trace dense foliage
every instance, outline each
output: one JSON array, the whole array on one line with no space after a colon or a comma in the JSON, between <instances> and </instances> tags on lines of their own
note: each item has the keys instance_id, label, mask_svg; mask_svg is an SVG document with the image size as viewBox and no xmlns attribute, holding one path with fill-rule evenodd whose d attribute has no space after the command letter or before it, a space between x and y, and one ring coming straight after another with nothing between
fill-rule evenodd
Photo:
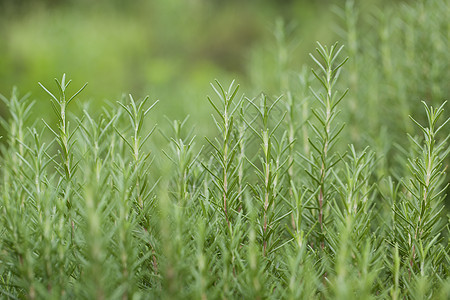
<instances>
[{"instance_id":1,"label":"dense foliage","mask_svg":"<svg viewBox=\"0 0 450 300\"><path fill-rule=\"evenodd\" d=\"M368 25L361 21L351 0L337 13L343 15L343 36L346 46L318 44L310 59L311 70L291 71L289 35L280 21L275 33L276 51L273 74L259 73L263 65L253 61L255 73L265 75L252 80L255 87L266 84L269 91L278 90L282 96L259 92L252 97L244 96L235 82L225 85L218 81L211 85L213 96L204 101L213 114L207 125L215 128L215 136L198 137L192 120L172 121L155 126L159 103L151 98L135 99L132 95L93 111L89 102L80 105L81 110L72 110L81 100L85 86L73 90L64 74L55 87L40 85L50 100L57 122L35 120L33 112L36 103L14 89L10 97L0 96L9 111L1 124L6 133L1 144L0 225L0 292L4 298L57 299L64 298L85 299L267 299L446 299L450 293L449 269L450 265L448 209L447 203L450 126L447 103L443 100L448 94L448 56L446 49L448 34L444 1L429 1L404 7L388 20L396 22L396 26L381 26L380 32L360 37ZM420 18L424 13L434 13L433 20ZM383 22L384 13L375 22ZM425 34L432 24L432 34Z\"/></svg>"}]
</instances>

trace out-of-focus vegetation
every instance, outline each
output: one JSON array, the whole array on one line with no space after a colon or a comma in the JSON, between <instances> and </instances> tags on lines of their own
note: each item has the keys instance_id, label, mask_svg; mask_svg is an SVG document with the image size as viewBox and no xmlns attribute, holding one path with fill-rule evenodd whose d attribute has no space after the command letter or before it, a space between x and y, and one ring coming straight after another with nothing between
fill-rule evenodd
<instances>
[{"instance_id":1,"label":"out-of-focus vegetation","mask_svg":"<svg viewBox=\"0 0 450 300\"><path fill-rule=\"evenodd\" d=\"M49 110L49 103L36 83L43 80L45 85L65 72L76 82L90 82L83 99L94 99L97 105L104 100L117 101L122 94L147 95L161 100L160 113L179 118L190 113L196 120L205 119L209 111L204 99L210 82L217 78L224 81L235 79L242 83L252 83L250 92L281 93L276 83L278 51L274 35L277 30L277 20L284 20L290 34L285 40L292 45L288 59L290 70L298 71L308 58L308 53L313 51L316 39L328 44L338 39L335 28L338 19L331 8L342 2L325 0L319 1L212 1L208 0L124 1L60 1L52 0L30 1L2 0L0 4L0 93L8 95L14 85L22 92L32 92L32 98L39 100L35 110L43 113ZM371 10L379 1L364 1L363 11Z\"/></svg>"},{"instance_id":2,"label":"out-of-focus vegetation","mask_svg":"<svg viewBox=\"0 0 450 300\"><path fill-rule=\"evenodd\" d=\"M90 86L86 91L85 97L100 101L105 98L116 101L124 92L142 95L149 94L160 99L164 112L179 117L202 109L209 82L216 78L227 80L235 78L243 82L248 81L247 72L253 49L260 44L264 37L270 35L272 25L277 16L282 16L287 6L294 7L292 3L277 3L269 1L213 1L194 0L138 1L5 1L1 4L1 23L0 76L0 90L7 95L14 84L24 91L31 91L34 97L41 99L43 95L36 83L44 78L50 81L65 72L76 82L88 81ZM326 16L318 13L318 5L310 1L301 1L300 16ZM308 27L316 26L307 20L299 20ZM310 36L310 47L312 47L315 37Z\"/></svg>"}]
</instances>

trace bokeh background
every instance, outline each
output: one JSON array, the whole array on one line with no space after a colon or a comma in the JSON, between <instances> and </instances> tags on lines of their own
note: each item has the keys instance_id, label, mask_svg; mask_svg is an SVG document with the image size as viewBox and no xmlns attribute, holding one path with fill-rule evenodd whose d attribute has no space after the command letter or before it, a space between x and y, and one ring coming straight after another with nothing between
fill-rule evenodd
<instances>
[{"instance_id":1,"label":"bokeh background","mask_svg":"<svg viewBox=\"0 0 450 300\"><path fill-rule=\"evenodd\" d=\"M209 83L217 78L226 85L234 78L249 93L263 91L274 94L279 93L271 82L275 75L277 56L276 41L277 27L283 27L292 46L289 59L293 70L300 70L302 65L309 60L308 53L314 50L317 39L326 44L340 39L336 30L337 16L332 7L341 5L344 1L316 0L280 0L276 1L262 0L167 0L161 1L79 0L73 1L51 0L1 0L0 8L0 93L8 97L13 86L17 86L21 93L31 92L31 97L37 99L36 109L41 115L51 111L47 97L37 83L41 82L50 89L54 88L54 77L60 78L63 73L73 80L73 90L88 81L88 86L81 96L82 100L94 100L91 106L100 106L105 99L112 101L119 100L122 94L130 93L139 98L149 94L152 99L160 99L159 112L171 118L182 118L188 113L195 119L208 118L210 109L205 97L210 91ZM365 0L362 9L367 10L391 1L375 1Z\"/></svg>"},{"instance_id":2,"label":"bokeh background","mask_svg":"<svg viewBox=\"0 0 450 300\"><path fill-rule=\"evenodd\" d=\"M36 101L35 111L37 119L44 118L50 122L53 117L48 97L38 85L38 81L55 92L54 78L60 78L64 72L73 80L71 87L74 91L88 81L88 86L79 97L78 104L88 102L94 111L108 101L114 102L130 92L136 99L149 95L152 100L160 100L155 118L157 123L165 115L172 119L182 119L189 114L196 124L199 135L209 134L211 109L205 97L212 93L209 83L218 78L226 87L234 79L241 84L241 91L250 97L262 92L275 96L282 94L288 87L300 96L305 86L297 85L302 68L309 69L314 66L307 53L314 52L316 40L329 45L337 41L346 46L343 55L352 57L345 68L343 87L350 87L344 119L348 120L352 142L358 142L363 132L380 134L383 126L389 132L397 132L404 138L406 132L413 131L407 114L424 115L420 99L440 104L448 95L448 43L449 31L448 24L449 6L447 0L388 0L341 1L323 0L146 0L121 1L117 0L0 0L0 93L8 97L13 86L17 86L21 94L29 92ZM0 114L5 117L6 109L0 102ZM69 109L76 112L75 105Z\"/></svg>"}]
</instances>

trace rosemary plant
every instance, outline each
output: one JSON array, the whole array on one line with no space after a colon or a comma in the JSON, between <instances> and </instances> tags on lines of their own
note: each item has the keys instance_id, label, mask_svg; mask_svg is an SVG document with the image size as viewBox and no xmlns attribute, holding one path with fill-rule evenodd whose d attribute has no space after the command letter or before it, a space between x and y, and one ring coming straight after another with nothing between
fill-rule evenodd
<instances>
[{"instance_id":1,"label":"rosemary plant","mask_svg":"<svg viewBox=\"0 0 450 300\"><path fill-rule=\"evenodd\" d=\"M417 156L408 159L412 177L407 182L403 182L404 192L398 202L394 203L395 220L394 227L396 260L400 260L400 265L405 271L402 277L396 278L406 287L407 295L412 296L414 288L423 289L418 292L425 297L432 294L430 290L434 284L443 280L448 274L448 237L445 236L446 223L442 213L444 209L443 200L448 183L444 182L445 178L443 162L450 152L447 143L450 138L450 134L444 133L443 140L438 140L438 133L445 128L450 119L445 120L442 124L438 123L443 113L445 102L439 108L429 107L425 102L424 104L428 121L427 128L413 119L414 123L420 128L424 136L422 143L411 137L417 150ZM431 274L443 274L434 277L434 281L429 279ZM420 281L426 281L426 287L422 285ZM412 286L410 282L416 282L417 286ZM447 238L447 245L441 243Z\"/></svg>"},{"instance_id":2,"label":"rosemary plant","mask_svg":"<svg viewBox=\"0 0 450 300\"><path fill-rule=\"evenodd\" d=\"M58 96L46 88L58 121L33 122L32 113L34 103L27 95L21 98L15 88L10 98L1 96L9 115L1 119L1 125L8 135L2 139L0 162L0 292L3 298L14 299L387 299L446 299L450 290L447 193L448 189L449 125L446 102L436 107L424 101L426 118L413 116L411 121L424 137L419 138L403 125L398 127L410 133L410 144L400 141L399 146L385 145L392 135L384 130L385 137L363 136L354 142L342 124L357 120L339 110L358 109L362 77L353 83L359 90L349 104L342 100L348 91L340 92L346 59L340 59L343 47L318 45L317 54L312 57L317 69L298 73L298 94L287 74L283 79L283 96L274 96L261 93L249 98L238 97L239 86L232 82L227 90L217 81L212 86L217 97L209 100L217 133L201 145L189 120L171 121L158 127L168 143L155 142L152 112L157 108L147 97L137 101L131 96L96 111L85 105L77 116L70 112L84 86L69 98L69 81L57 79ZM357 37L356 14L348 25ZM360 72L360 64L352 64L351 74ZM350 61L359 48L354 44L350 50ZM345 13L352 15L353 3L349 1ZM279 70L285 71L288 62L282 58ZM392 162L403 158L407 167ZM343 145L348 144L346 154L342 153ZM285 44L280 33L280 45Z\"/></svg>"},{"instance_id":3,"label":"rosemary plant","mask_svg":"<svg viewBox=\"0 0 450 300\"><path fill-rule=\"evenodd\" d=\"M309 192L315 195L315 203L310 209L309 226L314 227L313 235L315 236L314 247L319 247L324 250L326 237L326 225L328 221L329 205L333 193L331 188L333 183L331 176L333 166L337 164L340 159L337 155L332 152L338 136L343 129L343 125L335 126L336 118L338 114L337 106L344 97L347 91L339 95L335 90L335 85L340 73L341 68L348 59L337 62L338 56L344 46L337 48L337 43L329 49L318 43L317 52L323 62L311 55L312 58L319 68L322 75L313 70L312 72L321 85L323 92L317 92L311 90L315 98L319 104L319 108L311 110L316 119L317 124L309 123L314 134L315 135L308 140L313 150L310 157L302 156L308 165L307 172L312 181Z\"/></svg>"}]
</instances>

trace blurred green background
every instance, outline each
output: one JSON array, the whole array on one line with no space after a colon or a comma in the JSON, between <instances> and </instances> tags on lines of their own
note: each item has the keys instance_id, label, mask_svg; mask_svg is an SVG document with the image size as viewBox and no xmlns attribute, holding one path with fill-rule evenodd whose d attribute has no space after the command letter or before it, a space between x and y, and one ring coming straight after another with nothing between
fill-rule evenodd
<instances>
[{"instance_id":1,"label":"blurred green background","mask_svg":"<svg viewBox=\"0 0 450 300\"><path fill-rule=\"evenodd\" d=\"M295 31L290 42L295 44L290 55L291 68L299 70L305 61L309 63L308 53L314 50L316 40L326 43L336 42L336 17L331 8L336 5L341 5L343 1L316 0L312 1L276 1L262 0L232 1L208 0L121 1L117 0L75 1L41 0L2 0L0 6L0 93L8 97L13 86L17 86L21 93L31 92L37 103L36 110L40 116L51 120L48 97L37 84L38 81L55 92L54 78L60 78L63 73L73 80L72 87L73 91L86 82L90 83L79 99L94 100L91 105L98 106L106 99L114 102L120 99L121 95L131 93L137 98L149 95L152 100L160 99L158 113L173 118L181 118L190 113L194 119L209 118L210 109L205 96L210 93L209 83L217 78L226 86L233 78L251 93L263 91L280 94L268 84L273 72L277 53L274 44L274 34L277 20L285 20L286 29ZM1 106L1 114L5 115L5 107ZM367 4L381 1L363 1Z\"/></svg>"},{"instance_id":2,"label":"blurred green background","mask_svg":"<svg viewBox=\"0 0 450 300\"><path fill-rule=\"evenodd\" d=\"M422 110L420 102L411 103L409 99L420 101L425 97L440 103L448 93L448 48L447 1L394 1L374 0L354 1L354 15L345 15L345 1L319 0L245 0L166 0L162 1L76 0L69 1L47 0L0 0L0 93L9 97L13 86L17 86L22 94L29 92L37 102L35 109L38 119L43 118L51 122L53 117L48 97L37 83L41 83L52 91L56 90L53 79L61 77L64 72L72 81L72 92L88 81L88 87L81 93L79 104L89 99L91 109L99 107L107 100L114 102L130 92L136 99L149 95L152 100L159 99L156 121L160 122L160 117L166 115L171 119L183 119L188 113L198 125L198 135L209 134L211 109L205 97L212 92L208 83L217 78L226 86L234 79L241 84L241 91L251 97L261 92L274 96L282 94L287 86L295 92L301 66L313 67L308 53L313 52L317 41L329 45L337 41L346 46L344 55L352 56L345 69L347 73L342 86L351 88L346 118L365 130L367 112L373 113L377 108L367 105L381 106L396 100L401 108L390 111L407 115ZM382 119L390 113L381 110L368 129L378 133L381 125L397 126L402 135L408 130L408 122L395 115ZM287 75L292 83L282 87L282 73ZM408 48L411 57L405 56L403 45ZM2 102L0 112L4 117L6 109ZM357 140L359 132L354 131L353 138ZM428 8L426 3L433 3L434 7ZM357 30L355 40L352 30ZM403 73L393 75L401 69Z\"/></svg>"}]
</instances>

